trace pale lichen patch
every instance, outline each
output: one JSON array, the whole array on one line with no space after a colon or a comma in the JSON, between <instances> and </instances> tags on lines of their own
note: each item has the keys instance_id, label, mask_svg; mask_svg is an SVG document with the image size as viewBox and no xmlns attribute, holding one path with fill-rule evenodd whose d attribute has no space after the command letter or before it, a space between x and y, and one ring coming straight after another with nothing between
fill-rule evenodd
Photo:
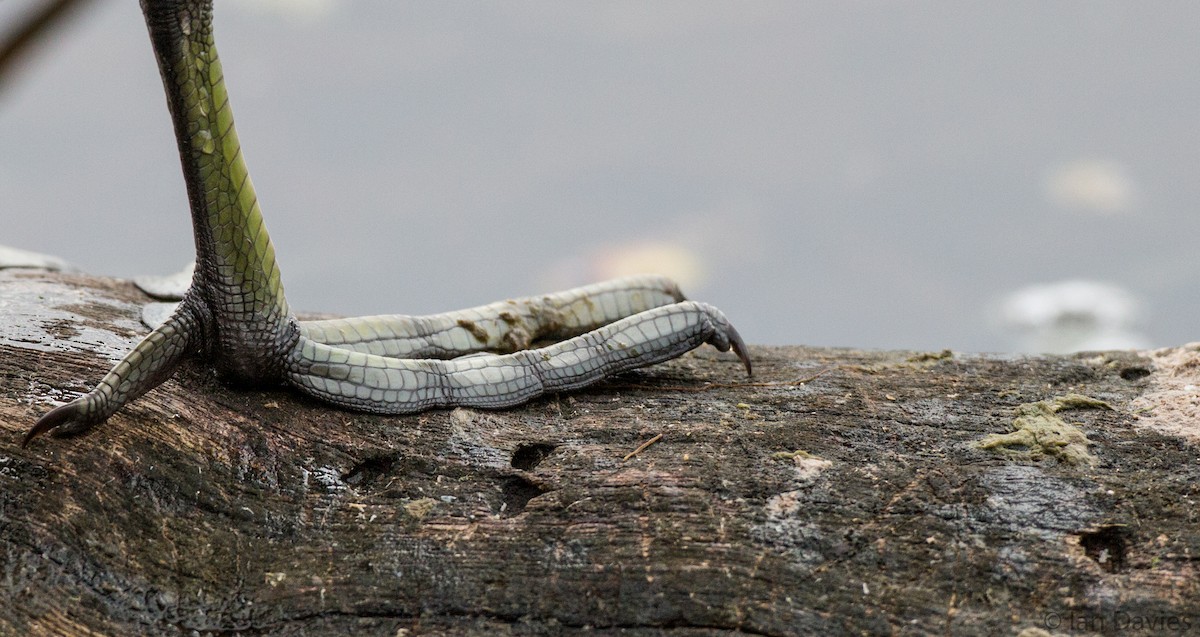
<instances>
[{"instance_id":1,"label":"pale lichen patch","mask_svg":"<svg viewBox=\"0 0 1200 637\"><path fill-rule=\"evenodd\" d=\"M952 350L948 349L944 349L937 352L922 352L908 357L907 362L914 363L923 363L940 361L941 360L952 359L954 355Z\"/></svg>"},{"instance_id":2,"label":"pale lichen patch","mask_svg":"<svg viewBox=\"0 0 1200 637\"><path fill-rule=\"evenodd\" d=\"M794 465L796 473L796 478L803 482L809 482L816 478L824 469L832 466L832 462L811 454L803 450L797 450L789 452L778 452L771 455L774 460L791 461Z\"/></svg>"},{"instance_id":3,"label":"pale lichen patch","mask_svg":"<svg viewBox=\"0 0 1200 637\"><path fill-rule=\"evenodd\" d=\"M1005 434L992 434L974 444L978 448L1021 459L1034 460L1051 457L1071 465L1092 465L1096 459L1086 450L1090 442L1080 429L1060 418L1057 414L1061 410L1090 408L1113 409L1110 404L1101 400L1078 394L1069 394L1050 400L1024 404L1017 407L1014 412L1013 431Z\"/></svg>"},{"instance_id":4,"label":"pale lichen patch","mask_svg":"<svg viewBox=\"0 0 1200 637\"><path fill-rule=\"evenodd\" d=\"M437 500L427 497L408 502L404 505L404 509L408 516L418 521L423 520L433 509L437 504Z\"/></svg>"}]
</instances>

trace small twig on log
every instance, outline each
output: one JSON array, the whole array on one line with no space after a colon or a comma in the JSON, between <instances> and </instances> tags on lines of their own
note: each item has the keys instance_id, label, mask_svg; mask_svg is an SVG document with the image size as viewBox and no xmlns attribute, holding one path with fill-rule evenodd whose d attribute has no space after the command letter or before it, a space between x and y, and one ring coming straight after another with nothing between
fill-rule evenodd
<instances>
[{"instance_id":1,"label":"small twig on log","mask_svg":"<svg viewBox=\"0 0 1200 637\"><path fill-rule=\"evenodd\" d=\"M697 392L702 392L717 388L742 388L765 387L787 387L803 385L814 380L832 369L826 368L812 375L795 381L747 382L723 383L706 383L700 386L659 385L639 383L613 383L613 387L625 389L640 389L662 391Z\"/></svg>"},{"instance_id":2,"label":"small twig on log","mask_svg":"<svg viewBox=\"0 0 1200 637\"><path fill-rule=\"evenodd\" d=\"M658 441L664 436L661 432L645 442L633 451L624 456L622 460L626 461L640 453Z\"/></svg>"}]
</instances>

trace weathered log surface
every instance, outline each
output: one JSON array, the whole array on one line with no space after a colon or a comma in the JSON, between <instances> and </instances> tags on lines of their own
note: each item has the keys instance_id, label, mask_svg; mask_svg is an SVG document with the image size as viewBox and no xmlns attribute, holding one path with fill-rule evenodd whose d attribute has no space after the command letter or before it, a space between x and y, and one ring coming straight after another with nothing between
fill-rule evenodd
<instances>
[{"instance_id":1,"label":"weathered log surface","mask_svg":"<svg viewBox=\"0 0 1200 637\"><path fill-rule=\"evenodd\" d=\"M707 350L582 391L502 412L438 411L407 417L379 417L339 411L285 391L229 389L196 364L87 435L18 445L24 432L48 408L89 388L142 333L137 312L148 299L127 282L71 274L9 269L0 275L0 597L0 635L219 635L612 634L895 634L1012 635L1036 627L1064 634L1174 635L1200 632L1200 444L1189 377L1197 369L1195 348L1154 353L1111 352L1059 357L996 357L793 347L754 347L755 377L747 382L734 358ZM988 450L978 444L1012 431L1019 406L1035 426ZM1059 400L1073 393L1104 401L1113 409Z\"/></svg>"}]
</instances>

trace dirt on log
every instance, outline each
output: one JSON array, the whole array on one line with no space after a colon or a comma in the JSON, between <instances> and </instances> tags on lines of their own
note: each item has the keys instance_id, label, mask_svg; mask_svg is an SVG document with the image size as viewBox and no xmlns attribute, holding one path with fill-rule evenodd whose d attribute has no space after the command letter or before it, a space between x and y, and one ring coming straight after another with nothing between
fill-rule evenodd
<instances>
[{"instance_id":1,"label":"dirt on log","mask_svg":"<svg viewBox=\"0 0 1200 637\"><path fill-rule=\"evenodd\" d=\"M1195 346L1152 352L1104 352L1052 357L753 346L755 376L747 380L735 358L708 349L577 392L547 397L522 408L491 412L461 409L387 418L342 411L282 390L228 389L198 362L83 437L19 442L32 423L50 407L89 389L146 330L137 319L148 298L126 281L30 270L0 271L0 635L221 635L618 634L1171 635L1200 633L1200 431L1195 410L1200 354Z\"/></svg>"}]
</instances>

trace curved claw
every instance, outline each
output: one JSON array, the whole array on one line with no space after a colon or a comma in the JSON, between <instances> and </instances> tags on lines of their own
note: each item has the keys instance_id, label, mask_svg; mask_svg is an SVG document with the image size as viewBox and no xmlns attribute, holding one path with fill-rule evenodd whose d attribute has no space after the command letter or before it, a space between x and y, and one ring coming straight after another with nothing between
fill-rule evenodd
<instances>
[{"instance_id":1,"label":"curved claw","mask_svg":"<svg viewBox=\"0 0 1200 637\"><path fill-rule=\"evenodd\" d=\"M58 429L54 433L55 437L77 434L87 430L94 425L93 419L88 417L86 400L81 398L55 408L41 417L26 435L21 444L24 449L33 438L49 431Z\"/></svg>"},{"instance_id":2,"label":"curved claw","mask_svg":"<svg viewBox=\"0 0 1200 637\"><path fill-rule=\"evenodd\" d=\"M731 324L727 324L726 338L727 336L731 348L741 361L745 368L748 377L752 376L752 366L747 347L739 333Z\"/></svg>"},{"instance_id":3,"label":"curved claw","mask_svg":"<svg viewBox=\"0 0 1200 637\"><path fill-rule=\"evenodd\" d=\"M707 341L719 351L724 352L732 350L738 357L743 364L748 376L752 376L752 366L747 347L739 333L722 312L713 306L701 303L694 304L707 315L710 322L711 333Z\"/></svg>"}]
</instances>

